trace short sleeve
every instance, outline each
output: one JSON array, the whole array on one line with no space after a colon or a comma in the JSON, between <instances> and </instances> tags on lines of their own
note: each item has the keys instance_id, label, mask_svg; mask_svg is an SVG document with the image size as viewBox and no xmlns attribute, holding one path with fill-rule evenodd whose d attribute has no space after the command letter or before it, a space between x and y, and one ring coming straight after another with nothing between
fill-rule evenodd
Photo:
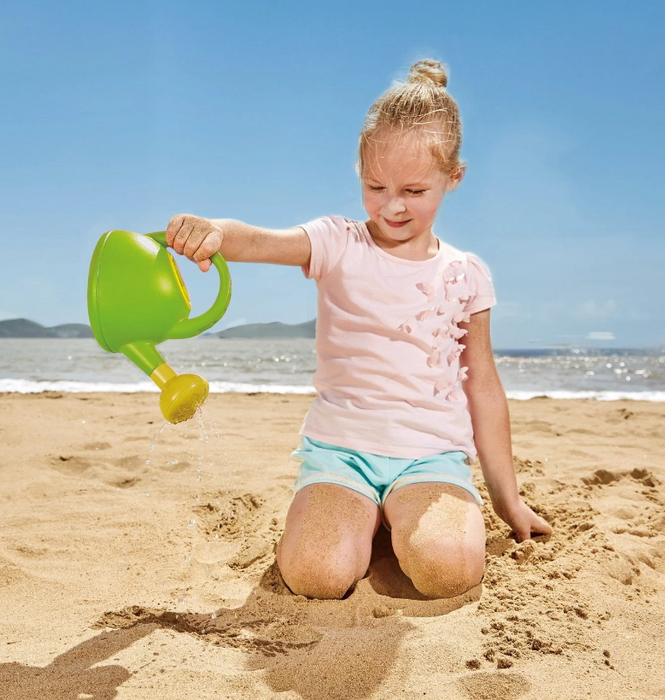
<instances>
[{"instance_id":1,"label":"short sleeve","mask_svg":"<svg viewBox=\"0 0 665 700\"><path fill-rule=\"evenodd\" d=\"M309 237L311 246L311 255L309 265L302 268L305 275L308 279L320 280L326 277L339 262L346 249L351 234L349 222L345 218L338 216L324 216L301 225Z\"/></svg>"},{"instance_id":2,"label":"short sleeve","mask_svg":"<svg viewBox=\"0 0 665 700\"><path fill-rule=\"evenodd\" d=\"M496 304L496 299L492 282L491 274L486 264L473 254L467 253L467 258L468 264L467 271L470 295L469 301L465 307L464 311L469 314L473 314L488 309Z\"/></svg>"}]
</instances>

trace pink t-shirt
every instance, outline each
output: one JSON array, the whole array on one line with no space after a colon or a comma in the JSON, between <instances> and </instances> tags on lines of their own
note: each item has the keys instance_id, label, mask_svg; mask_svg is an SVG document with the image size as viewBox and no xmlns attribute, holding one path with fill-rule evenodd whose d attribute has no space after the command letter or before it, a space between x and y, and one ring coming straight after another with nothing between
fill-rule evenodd
<instances>
[{"instance_id":1,"label":"pink t-shirt","mask_svg":"<svg viewBox=\"0 0 665 700\"><path fill-rule=\"evenodd\" d=\"M300 432L305 436L339 446L387 456L415 459L439 452L462 451L475 461L472 425L461 383L467 372L458 363L466 331L457 324L496 303L489 271L474 255L461 252L439 240L438 255L425 261L404 260L387 253L374 242L365 224L336 216L325 216L301 225L311 240L311 261L304 274L318 283L318 307L316 329L317 368L312 381L319 394L310 407Z\"/></svg>"}]
</instances>

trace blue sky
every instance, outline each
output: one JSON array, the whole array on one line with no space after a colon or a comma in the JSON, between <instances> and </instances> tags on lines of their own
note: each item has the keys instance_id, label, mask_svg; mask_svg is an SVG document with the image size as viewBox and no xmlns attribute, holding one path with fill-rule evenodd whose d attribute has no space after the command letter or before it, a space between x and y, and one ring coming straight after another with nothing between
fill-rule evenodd
<instances>
[{"instance_id":1,"label":"blue sky","mask_svg":"<svg viewBox=\"0 0 665 700\"><path fill-rule=\"evenodd\" d=\"M0 117L0 199L3 217L0 274L0 318L28 317L45 325L87 321L85 292L90 256L100 234L114 228L145 232L164 229L171 216L181 212L240 219L268 227L288 227L327 213L364 218L354 166L358 133L369 105L418 58L434 57L450 66L449 89L460 105L464 122L463 155L469 166L463 185L444 202L434 231L455 246L478 253L492 269L499 304L493 312L493 335L496 348L563 344L632 347L665 344L665 199L662 184L665 52L662 40L665 4L653 2L464 3L344 2L132 2L13 3L1 11L0 78L4 102ZM219 328L242 322L280 321L298 324L315 316L316 288L298 269L233 263L234 298ZM215 296L215 273L203 274L183 258L181 266L197 312L206 308ZM589 333L613 333L614 342L590 340Z\"/></svg>"}]
</instances>

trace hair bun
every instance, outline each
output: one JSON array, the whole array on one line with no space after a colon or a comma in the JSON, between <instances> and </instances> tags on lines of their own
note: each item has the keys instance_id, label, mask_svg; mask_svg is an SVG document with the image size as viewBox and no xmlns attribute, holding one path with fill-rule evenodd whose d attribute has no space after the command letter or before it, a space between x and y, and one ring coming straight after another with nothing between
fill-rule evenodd
<instances>
[{"instance_id":1,"label":"hair bun","mask_svg":"<svg viewBox=\"0 0 665 700\"><path fill-rule=\"evenodd\" d=\"M424 59L418 61L411 66L406 81L408 83L419 83L441 88L446 88L448 81L448 76L442 64L436 60L428 59Z\"/></svg>"}]
</instances>

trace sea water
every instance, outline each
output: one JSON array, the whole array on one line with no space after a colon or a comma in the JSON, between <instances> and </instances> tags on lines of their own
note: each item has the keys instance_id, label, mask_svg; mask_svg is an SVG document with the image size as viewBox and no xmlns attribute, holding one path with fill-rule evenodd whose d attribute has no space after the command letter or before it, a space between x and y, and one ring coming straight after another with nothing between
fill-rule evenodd
<instances>
[{"instance_id":1,"label":"sea water","mask_svg":"<svg viewBox=\"0 0 665 700\"><path fill-rule=\"evenodd\" d=\"M633 349L602 349L590 347L559 348L494 351L498 370L509 397L519 399L542 395L554 398L592 398L603 400L626 398L653 401L665 401L665 348ZM313 339L223 339L201 337L180 341L168 341L159 346L170 365L178 372L195 372L209 380L211 393L239 392L244 393L262 392L292 394L313 394L312 376L316 368L316 357ZM0 392L30 393L48 391L73 392L159 392L154 383L123 356L104 352L93 339L0 339Z\"/></svg>"}]
</instances>

